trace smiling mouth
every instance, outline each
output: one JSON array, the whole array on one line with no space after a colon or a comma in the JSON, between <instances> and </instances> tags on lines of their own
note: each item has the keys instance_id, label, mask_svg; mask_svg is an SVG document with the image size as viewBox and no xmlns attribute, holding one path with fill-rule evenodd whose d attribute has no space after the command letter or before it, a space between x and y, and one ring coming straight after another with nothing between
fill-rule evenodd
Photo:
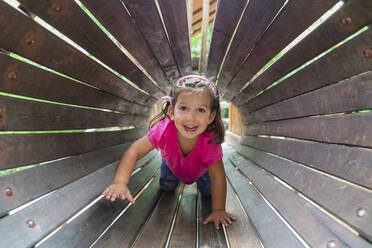
<instances>
[{"instance_id":1,"label":"smiling mouth","mask_svg":"<svg viewBox=\"0 0 372 248\"><path fill-rule=\"evenodd\" d=\"M184 124L184 129L188 132L193 132L197 130L198 126L191 126L193 127L185 126Z\"/></svg>"}]
</instances>

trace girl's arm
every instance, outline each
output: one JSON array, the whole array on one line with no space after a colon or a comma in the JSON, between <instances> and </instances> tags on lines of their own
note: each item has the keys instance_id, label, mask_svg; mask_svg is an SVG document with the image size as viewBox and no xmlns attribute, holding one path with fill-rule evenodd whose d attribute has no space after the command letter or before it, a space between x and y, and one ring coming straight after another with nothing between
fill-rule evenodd
<instances>
[{"instance_id":1,"label":"girl's arm","mask_svg":"<svg viewBox=\"0 0 372 248\"><path fill-rule=\"evenodd\" d=\"M211 182L212 207L212 212L206 219L202 224L206 224L212 221L214 222L216 229L219 229L219 225L220 223L226 226L231 225L235 218L231 215L225 211L226 197L226 177L222 160L221 160L213 164L208 166L208 172Z\"/></svg>"},{"instance_id":2,"label":"girl's arm","mask_svg":"<svg viewBox=\"0 0 372 248\"><path fill-rule=\"evenodd\" d=\"M135 141L124 154L121 159L117 167L112 183L102 194L106 196L106 199L113 201L117 198L121 198L123 200L127 198L130 202L134 203L134 200L127 186L137 161L144 157L148 153L154 149L152 143L146 135L141 138Z\"/></svg>"}]
</instances>

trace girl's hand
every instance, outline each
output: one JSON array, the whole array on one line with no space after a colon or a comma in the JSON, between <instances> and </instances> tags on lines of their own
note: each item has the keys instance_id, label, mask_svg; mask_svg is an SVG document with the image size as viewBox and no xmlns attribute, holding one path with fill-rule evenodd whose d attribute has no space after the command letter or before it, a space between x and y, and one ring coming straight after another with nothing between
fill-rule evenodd
<instances>
[{"instance_id":1,"label":"girl's hand","mask_svg":"<svg viewBox=\"0 0 372 248\"><path fill-rule=\"evenodd\" d=\"M213 221L216 229L219 229L219 225L220 223L224 225L226 227L231 225L236 219L235 217L228 213L223 210L214 210L206 219L203 223L204 224L208 224L208 223Z\"/></svg>"},{"instance_id":2,"label":"girl's hand","mask_svg":"<svg viewBox=\"0 0 372 248\"><path fill-rule=\"evenodd\" d=\"M106 188L104 192L102 194L107 197L106 198L107 200L111 200L113 202L117 199L115 198L120 198L123 200L127 199L129 201L133 204L135 203L134 199L131 194L126 184L111 184L110 186Z\"/></svg>"}]
</instances>

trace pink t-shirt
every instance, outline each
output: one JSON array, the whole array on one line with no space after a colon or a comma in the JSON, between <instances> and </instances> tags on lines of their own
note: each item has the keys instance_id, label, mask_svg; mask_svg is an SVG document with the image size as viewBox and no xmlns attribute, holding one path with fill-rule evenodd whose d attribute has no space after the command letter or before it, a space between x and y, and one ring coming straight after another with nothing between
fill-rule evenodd
<instances>
[{"instance_id":1,"label":"pink t-shirt","mask_svg":"<svg viewBox=\"0 0 372 248\"><path fill-rule=\"evenodd\" d=\"M175 176L185 183L190 184L194 182L206 172L209 165L213 164L221 160L223 156L221 145L208 144L208 142L211 138L212 134L204 131L199 137L194 149L185 157L183 155L178 142L177 135L177 130L173 120L166 118L165 119L156 124L148 133L147 135L154 147L160 149L162 156Z\"/></svg>"}]
</instances>

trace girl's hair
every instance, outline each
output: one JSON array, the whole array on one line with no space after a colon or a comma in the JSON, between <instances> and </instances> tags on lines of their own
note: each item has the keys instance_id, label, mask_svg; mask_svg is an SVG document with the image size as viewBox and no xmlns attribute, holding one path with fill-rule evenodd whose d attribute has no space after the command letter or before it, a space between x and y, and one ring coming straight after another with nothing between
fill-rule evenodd
<instances>
[{"instance_id":1,"label":"girl's hair","mask_svg":"<svg viewBox=\"0 0 372 248\"><path fill-rule=\"evenodd\" d=\"M211 81L204 77L196 75L189 75L181 78L177 80L174 84L169 96L163 97L166 101L164 102L160 113L157 115L150 121L149 128L150 129L162 120L168 117L168 109L170 105L175 106L179 93L183 91L205 91L209 93L211 100L211 112L216 111L216 115L212 123L209 124L206 131L214 133L214 137L208 142L216 145L221 144L224 142L225 131L221 116L220 105L219 100L219 96L217 88Z\"/></svg>"}]
</instances>

